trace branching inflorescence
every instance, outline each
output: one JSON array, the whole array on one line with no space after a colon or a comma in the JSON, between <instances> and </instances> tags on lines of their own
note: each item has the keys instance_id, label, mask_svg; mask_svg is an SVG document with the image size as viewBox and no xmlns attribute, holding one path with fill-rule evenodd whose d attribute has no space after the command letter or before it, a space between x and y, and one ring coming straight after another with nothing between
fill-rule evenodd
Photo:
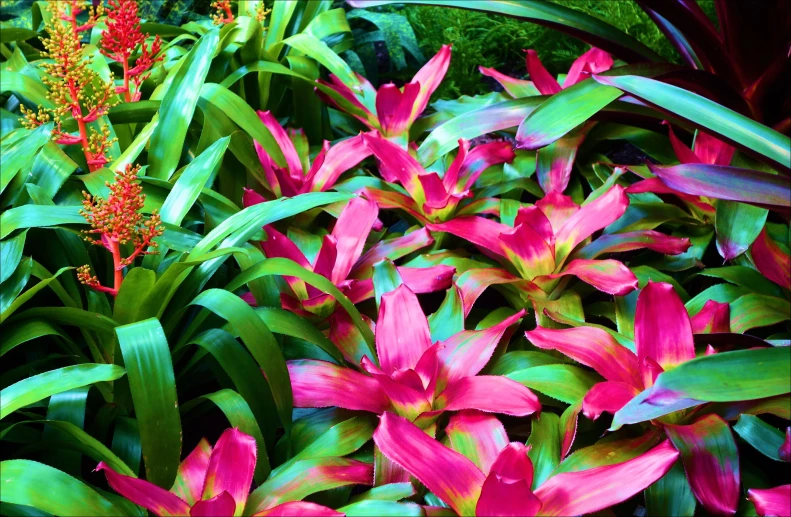
<instances>
[{"instance_id":1,"label":"branching inflorescence","mask_svg":"<svg viewBox=\"0 0 791 517\"><path fill-rule=\"evenodd\" d=\"M86 126L106 114L116 102L113 88L112 75L109 81L105 81L91 68L92 58L84 58L81 40L81 33L92 28L103 11L101 6L90 8L87 21L81 25L76 18L85 10L83 0L51 1L46 5L51 16L46 25L47 38L41 38L45 49L44 56L50 59L40 65L47 75L42 79L49 90L48 98L52 101L53 107L38 107L38 111L22 109L24 125L30 129L54 120L53 140L62 145L81 145L90 171L98 170L108 162L106 154L114 140L110 138L109 128L103 127L99 130ZM74 136L62 127L70 115L76 123L79 134Z\"/></svg>"},{"instance_id":2,"label":"branching inflorescence","mask_svg":"<svg viewBox=\"0 0 791 517\"><path fill-rule=\"evenodd\" d=\"M82 214L90 225L92 230L84 230L86 241L105 247L113 255L114 280L113 287L102 286L96 276L92 276L88 265L81 266L78 270L78 278L82 283L102 292L116 295L123 280L123 268L131 264L137 256L156 253L156 251L146 249L150 247L156 248L158 244L152 240L164 233L159 214L155 211L147 218L140 213L145 201L145 196L142 192L142 186L136 181L140 167L128 165L125 170L116 174L114 183L107 183L110 193L107 199L83 192L84 197ZM121 246L130 242L134 246L133 252L124 258L121 253ZM90 234L100 235L98 239Z\"/></svg>"},{"instance_id":3,"label":"branching inflorescence","mask_svg":"<svg viewBox=\"0 0 791 517\"><path fill-rule=\"evenodd\" d=\"M108 0L109 8L107 12L107 30L102 32L102 54L113 60L121 63L123 67L123 84L115 88L115 92L123 95L126 102L139 101L141 94L140 89L143 82L150 77L153 64L164 59L164 55L157 56L161 48L161 38L157 35L149 47L145 41L148 36L140 31L140 19L138 15L138 8L136 0ZM136 50L140 45L140 55L136 59L134 67L129 68L129 60Z\"/></svg>"}]
</instances>

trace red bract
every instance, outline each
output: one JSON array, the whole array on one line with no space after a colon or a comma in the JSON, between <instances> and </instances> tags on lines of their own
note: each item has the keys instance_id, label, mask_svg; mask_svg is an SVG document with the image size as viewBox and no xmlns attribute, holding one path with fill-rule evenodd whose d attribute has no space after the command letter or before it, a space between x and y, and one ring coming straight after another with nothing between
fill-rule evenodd
<instances>
[{"instance_id":1,"label":"red bract","mask_svg":"<svg viewBox=\"0 0 791 517\"><path fill-rule=\"evenodd\" d=\"M258 115L265 126L270 132L285 157L285 167L280 167L264 148L256 141L254 145L264 172L265 187L277 197L289 197L308 192L321 192L332 188L342 174L358 164L371 154L360 136L349 138L331 146L328 141L324 141L322 148L311 165L309 161L307 139L303 130L286 130L279 124L270 111L259 111ZM249 190L245 195L245 206L263 201L263 197Z\"/></svg>"},{"instance_id":2,"label":"red bract","mask_svg":"<svg viewBox=\"0 0 791 517\"><path fill-rule=\"evenodd\" d=\"M295 500L289 493L297 488L289 483L294 472L286 471L274 476L251 494L250 490L256 463L256 443L252 436L233 428L225 430L213 448L204 438L180 465L174 486L168 491L147 481L120 474L103 462L99 463L96 470L104 471L109 485L116 491L134 503L147 509L158 516L241 516L247 505L252 507L251 513L255 516L313 516L317 515L338 516L342 514L324 506ZM373 476L370 465L340 458L327 458L335 462L327 461L325 475L334 478L334 482L326 483L331 487L349 484L370 484ZM311 467L306 465L301 471L302 476L311 476Z\"/></svg>"},{"instance_id":3,"label":"red bract","mask_svg":"<svg viewBox=\"0 0 791 517\"><path fill-rule=\"evenodd\" d=\"M150 69L155 62L163 60L165 55L155 57L160 51L162 39L157 35L149 48L145 42L147 36L140 31L140 20L137 12L138 8L136 0L108 0L109 9L107 13L107 29L102 32L101 52L106 56L122 64L124 73L123 85L115 89L116 93L123 93L126 102L139 101L141 94L140 88L142 84L151 74ZM129 69L129 59L136 50L139 44L142 50L133 68ZM134 94L129 82L134 83Z\"/></svg>"},{"instance_id":4,"label":"red bract","mask_svg":"<svg viewBox=\"0 0 791 517\"><path fill-rule=\"evenodd\" d=\"M157 248L157 243L152 240L161 235L165 229L161 226L159 214L154 210L148 218L139 213L145 203L145 196L142 192L142 186L136 181L140 167L128 165L125 170L116 174L114 183L106 185L110 188L110 194L106 200L100 197L92 197L83 191L84 198L82 214L92 229L83 231L86 235L85 240L93 244L103 246L111 253L113 258L114 280L113 287L102 286L96 276L91 276L89 265L84 265L78 269L78 277L81 282L99 291L116 296L123 280L123 269L132 264L137 256L157 252L148 248ZM121 245L133 243L133 252L124 258L121 253ZM92 238L89 234L97 234L99 239Z\"/></svg>"},{"instance_id":5,"label":"red bract","mask_svg":"<svg viewBox=\"0 0 791 517\"><path fill-rule=\"evenodd\" d=\"M381 175L386 181L400 184L406 191L408 196L396 191L387 191L370 187L365 188L367 195L376 201L381 208L399 208L424 224L451 220L459 210L469 213L479 213L490 208L484 203L472 202L460 207L464 199L472 197L471 189L478 178L488 167L499 164L512 162L515 156L511 145L507 142L495 142L477 146L471 150L467 141L459 139L459 150L454 160L442 177L435 172L428 172L406 151L397 145L375 134L364 134L362 138L370 152L377 158Z\"/></svg>"},{"instance_id":6,"label":"red bract","mask_svg":"<svg viewBox=\"0 0 791 517\"><path fill-rule=\"evenodd\" d=\"M399 88L392 83L382 85L378 91L362 76L355 74L359 84L348 85L331 73L329 83L319 78L318 82L327 87L334 94L318 89L317 94L327 103L337 109L348 112L372 130L378 131L386 138L391 139L403 147L407 146L409 128L425 109L431 95L438 87L447 71L451 56L451 47L445 44L437 54L420 69L410 82L406 83L403 88Z\"/></svg>"},{"instance_id":7,"label":"red bract","mask_svg":"<svg viewBox=\"0 0 791 517\"><path fill-rule=\"evenodd\" d=\"M615 260L592 260L603 252L646 247L673 254L683 253L689 246L689 241L653 232L613 236L610 242L596 249L582 248L578 257L566 263L574 250L594 233L618 219L625 211L629 201L622 187L616 186L579 207L569 197L553 192L532 206L519 208L513 228L479 216L462 216L445 223L426 225L433 231L450 233L474 243L484 253L493 257L516 272L518 277L506 271L484 269L468 271L459 284L463 294L465 312L469 312L476 298L490 285L507 283L517 288L528 298L535 300L545 300L559 285L559 279L567 275L572 275L606 293L623 295L637 288L637 279L625 265Z\"/></svg>"},{"instance_id":8,"label":"red bract","mask_svg":"<svg viewBox=\"0 0 791 517\"><path fill-rule=\"evenodd\" d=\"M625 500L644 489L663 476L678 458L678 453L667 441L631 461L576 472L564 473L550 477L534 492L531 488L533 481L533 465L527 454L528 448L521 443L513 442L501 448L497 446L506 433L496 418L483 416L476 420L454 423L455 428L469 428L465 435L469 439L465 452L472 451L477 461L439 443L414 424L404 418L385 412L374 435L374 441L385 456L415 477L460 516L490 516L579 515L591 513L607 508ZM482 425L480 419L493 420L489 425Z\"/></svg>"},{"instance_id":9,"label":"red bract","mask_svg":"<svg viewBox=\"0 0 791 517\"><path fill-rule=\"evenodd\" d=\"M472 409L524 417L540 410L539 401L529 389L515 381L499 376L477 375L490 359L498 343L509 328L523 316L524 310L487 329L460 332L439 343L432 344L427 320L414 293L404 284L394 291L383 295L376 327L376 358L370 352L361 356L360 367L366 374L327 362L315 360L291 360L288 365L296 407L325 407L332 406L381 414L386 411L393 411L425 427L431 425L445 411ZM348 359L356 359L357 355L339 347Z\"/></svg>"},{"instance_id":10,"label":"red bract","mask_svg":"<svg viewBox=\"0 0 791 517\"><path fill-rule=\"evenodd\" d=\"M374 294L372 278L373 265L383 259L395 260L434 242L427 230L420 229L401 237L377 243L363 256L363 248L372 227L376 225L378 209L375 203L360 197L351 200L342 211L331 233L324 236L321 247L312 264L293 241L270 225L264 227L269 238L260 244L268 258L278 257L290 259L306 269L329 279L355 303L371 298ZM335 311L335 302L331 295L324 293L295 277L285 277L292 293L280 295L283 307L304 316L328 317ZM430 292L447 288L450 284L454 269L446 265L422 269L410 268L398 268L406 283L417 293Z\"/></svg>"}]
</instances>

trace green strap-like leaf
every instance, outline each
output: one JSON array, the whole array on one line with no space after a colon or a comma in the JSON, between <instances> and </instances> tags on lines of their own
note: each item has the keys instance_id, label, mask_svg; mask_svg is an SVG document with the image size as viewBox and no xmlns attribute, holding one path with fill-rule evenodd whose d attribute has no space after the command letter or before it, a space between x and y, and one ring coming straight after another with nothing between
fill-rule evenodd
<instances>
[{"instance_id":1,"label":"green strap-like leaf","mask_svg":"<svg viewBox=\"0 0 791 517\"><path fill-rule=\"evenodd\" d=\"M534 476L532 488L536 489L548 478L559 464L561 459L561 439L559 417L553 413L545 412L539 417L531 417L531 433L527 441L527 445L532 447L528 454L534 466Z\"/></svg>"},{"instance_id":2,"label":"green strap-like leaf","mask_svg":"<svg viewBox=\"0 0 791 517\"><path fill-rule=\"evenodd\" d=\"M0 463L0 486L4 487L0 493L0 501L33 507L51 514L66 517L102 516L115 517L125 513L84 483L52 467L34 461L24 460L7 460Z\"/></svg>"},{"instance_id":3,"label":"green strap-like leaf","mask_svg":"<svg viewBox=\"0 0 791 517\"><path fill-rule=\"evenodd\" d=\"M784 437L783 433L765 422L756 416L748 414L742 414L733 429L743 439L764 455L776 461L782 461L779 455L779 451L784 442Z\"/></svg>"},{"instance_id":4,"label":"green strap-like leaf","mask_svg":"<svg viewBox=\"0 0 791 517\"><path fill-rule=\"evenodd\" d=\"M181 452L181 427L173 368L168 343L159 321L154 318L118 327L116 333L127 371L129 384L139 429L147 480L168 490L175 479Z\"/></svg>"},{"instance_id":5,"label":"green strap-like leaf","mask_svg":"<svg viewBox=\"0 0 791 517\"><path fill-rule=\"evenodd\" d=\"M7 387L0 391L0 419L4 418L14 411L58 393L99 382L116 380L126 373L124 369L118 366L102 364L84 364L56 369L40 374L29 377Z\"/></svg>"}]
</instances>

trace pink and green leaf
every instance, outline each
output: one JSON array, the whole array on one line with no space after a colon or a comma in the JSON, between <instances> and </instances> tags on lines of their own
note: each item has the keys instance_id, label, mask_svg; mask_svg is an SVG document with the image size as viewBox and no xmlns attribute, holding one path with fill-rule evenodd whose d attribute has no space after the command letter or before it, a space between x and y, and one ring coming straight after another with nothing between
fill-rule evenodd
<instances>
[{"instance_id":1,"label":"pink and green leaf","mask_svg":"<svg viewBox=\"0 0 791 517\"><path fill-rule=\"evenodd\" d=\"M787 289L791 289L791 256L783 251L771 238L765 228L759 235L753 244L751 254L757 268L766 278Z\"/></svg>"},{"instance_id":2,"label":"pink and green leaf","mask_svg":"<svg viewBox=\"0 0 791 517\"><path fill-rule=\"evenodd\" d=\"M740 477L738 451L735 440L727 423L716 415L708 415L690 425L666 425L665 431L675 447L679 450L692 491L705 508L714 513L722 515L732 515L736 512L740 491Z\"/></svg>"},{"instance_id":3,"label":"pink and green leaf","mask_svg":"<svg viewBox=\"0 0 791 517\"><path fill-rule=\"evenodd\" d=\"M201 498L206 474L209 464L212 448L208 441L204 437L195 448L179 466L175 482L170 491L191 506Z\"/></svg>"},{"instance_id":4,"label":"pink and green leaf","mask_svg":"<svg viewBox=\"0 0 791 517\"><path fill-rule=\"evenodd\" d=\"M190 510L190 517L209 517L235 515L235 510L237 505L232 496L227 491L223 491L212 498L201 500L194 504Z\"/></svg>"},{"instance_id":5,"label":"pink and green leaf","mask_svg":"<svg viewBox=\"0 0 791 517\"><path fill-rule=\"evenodd\" d=\"M748 489L748 499L754 504L757 514L762 517L786 517L791 515L789 508L791 508L791 484L787 485L783 485L768 489Z\"/></svg>"},{"instance_id":6,"label":"pink and green leaf","mask_svg":"<svg viewBox=\"0 0 791 517\"><path fill-rule=\"evenodd\" d=\"M581 249L576 256L587 259L594 259L603 254L624 252L640 249L648 249L666 255L678 255L687 251L692 244L687 237L677 237L668 235L652 230L641 230L639 231L601 235L592 242Z\"/></svg>"},{"instance_id":7,"label":"pink and green leaf","mask_svg":"<svg viewBox=\"0 0 791 517\"><path fill-rule=\"evenodd\" d=\"M395 291L385 294L382 298L376 329L376 348L381 367L384 373L388 375L399 369L409 369L415 367L425 351L432 345L428 321L415 294L405 285L401 285Z\"/></svg>"},{"instance_id":8,"label":"pink and green leaf","mask_svg":"<svg viewBox=\"0 0 791 517\"><path fill-rule=\"evenodd\" d=\"M533 467L527 453L529 448L519 442L512 442L503 449L492 466L491 471L484 482L479 499L476 506L476 516L496 515L501 516L522 516L531 517L537 514L543 503L532 491L531 486L533 482Z\"/></svg>"},{"instance_id":9,"label":"pink and green leaf","mask_svg":"<svg viewBox=\"0 0 791 517\"><path fill-rule=\"evenodd\" d=\"M545 275L534 280L541 286L546 279L554 279L569 275L575 276L584 282L603 292L622 297L638 288L638 279L622 262L612 259L598 260L576 259L564 266L560 273Z\"/></svg>"},{"instance_id":10,"label":"pink and green leaf","mask_svg":"<svg viewBox=\"0 0 791 517\"><path fill-rule=\"evenodd\" d=\"M471 460L434 440L423 431L405 419L390 413L385 413L381 418L380 424L374 434L374 442L386 457L404 468L460 515L475 515L475 508L485 479L484 475Z\"/></svg>"},{"instance_id":11,"label":"pink and green leaf","mask_svg":"<svg viewBox=\"0 0 791 517\"><path fill-rule=\"evenodd\" d=\"M203 500L209 500L219 496L224 492L229 493L235 502L234 516L241 516L250 490L256 463L256 443L253 437L242 432L234 427L223 432L213 449L206 474L202 497ZM218 499L216 505L224 504Z\"/></svg>"},{"instance_id":12,"label":"pink and green leaf","mask_svg":"<svg viewBox=\"0 0 791 517\"><path fill-rule=\"evenodd\" d=\"M604 412L615 414L635 397L640 393L639 385L629 383L614 381L606 381L593 386L584 397L582 403L582 410L584 415L591 420L596 420Z\"/></svg>"},{"instance_id":13,"label":"pink and green leaf","mask_svg":"<svg viewBox=\"0 0 791 517\"><path fill-rule=\"evenodd\" d=\"M486 412L505 414L515 416L526 416L541 410L539 399L525 386L511 379L498 376L476 376L462 378L450 384L440 394L435 401L434 405L435 409L443 409L447 411L455 411L467 409L474 409ZM491 397L492 393L497 393L497 397Z\"/></svg>"},{"instance_id":14,"label":"pink and green leaf","mask_svg":"<svg viewBox=\"0 0 791 517\"><path fill-rule=\"evenodd\" d=\"M351 369L323 361L305 359L289 361L288 367L291 380L295 407L341 407L346 409L367 411L380 414L389 406L389 400L381 389L379 383L374 379Z\"/></svg>"},{"instance_id":15,"label":"pink and green leaf","mask_svg":"<svg viewBox=\"0 0 791 517\"><path fill-rule=\"evenodd\" d=\"M450 448L471 460L485 475L489 474L492 465L503 448L508 445L508 437L505 428L495 416L472 410L466 410L451 416L445 429Z\"/></svg>"},{"instance_id":16,"label":"pink and green leaf","mask_svg":"<svg viewBox=\"0 0 791 517\"><path fill-rule=\"evenodd\" d=\"M130 501L149 510L159 517L167 517L188 516L190 511L190 505L172 493L144 480L118 474L102 461L95 470L104 471L108 483L114 490Z\"/></svg>"}]
</instances>

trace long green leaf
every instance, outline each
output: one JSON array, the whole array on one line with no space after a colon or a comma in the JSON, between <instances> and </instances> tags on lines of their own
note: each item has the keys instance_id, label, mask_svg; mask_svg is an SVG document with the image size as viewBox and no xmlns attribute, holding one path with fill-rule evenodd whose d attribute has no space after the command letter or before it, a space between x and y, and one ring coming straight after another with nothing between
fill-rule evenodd
<instances>
[{"instance_id":1,"label":"long green leaf","mask_svg":"<svg viewBox=\"0 0 791 517\"><path fill-rule=\"evenodd\" d=\"M791 138L706 98L678 87L648 78L636 76L595 76L595 80L604 85L612 86L641 99L724 138L734 145L751 150L787 168L791 168Z\"/></svg>"},{"instance_id":2,"label":"long green leaf","mask_svg":"<svg viewBox=\"0 0 791 517\"><path fill-rule=\"evenodd\" d=\"M24 460L7 460L0 463L0 486L4 487L0 493L1 502L30 506L51 514L67 517L101 516L114 517L125 513L84 483L52 467L34 461Z\"/></svg>"},{"instance_id":3,"label":"long green leaf","mask_svg":"<svg viewBox=\"0 0 791 517\"><path fill-rule=\"evenodd\" d=\"M737 423L733 428L736 433L747 442L764 455L776 461L782 461L779 455L779 451L784 442L784 437L783 433L765 422L756 416L748 414L741 414Z\"/></svg>"},{"instance_id":4,"label":"long green leaf","mask_svg":"<svg viewBox=\"0 0 791 517\"><path fill-rule=\"evenodd\" d=\"M139 429L147 480L164 488L169 489L175 479L181 452L181 427L173 368L168 343L159 321L154 318L116 328L116 333L127 371L129 384Z\"/></svg>"},{"instance_id":5,"label":"long green leaf","mask_svg":"<svg viewBox=\"0 0 791 517\"><path fill-rule=\"evenodd\" d=\"M66 224L85 224L85 219L79 212L82 206L57 206L23 205L3 212L0 216L0 238L4 238L16 230L21 228L44 227L56 226Z\"/></svg>"},{"instance_id":6,"label":"long green leaf","mask_svg":"<svg viewBox=\"0 0 791 517\"><path fill-rule=\"evenodd\" d=\"M146 174L155 178L169 179L178 166L188 128L196 108L201 89L207 75L219 41L219 30L212 30L204 35L185 57L165 95L160 108L160 121L153 132L149 148L149 167Z\"/></svg>"},{"instance_id":7,"label":"long green leaf","mask_svg":"<svg viewBox=\"0 0 791 517\"><path fill-rule=\"evenodd\" d=\"M0 391L0 420L17 410L58 393L99 382L112 381L121 377L127 372L119 366L102 364L84 364L56 369L29 377L7 387Z\"/></svg>"}]
</instances>

